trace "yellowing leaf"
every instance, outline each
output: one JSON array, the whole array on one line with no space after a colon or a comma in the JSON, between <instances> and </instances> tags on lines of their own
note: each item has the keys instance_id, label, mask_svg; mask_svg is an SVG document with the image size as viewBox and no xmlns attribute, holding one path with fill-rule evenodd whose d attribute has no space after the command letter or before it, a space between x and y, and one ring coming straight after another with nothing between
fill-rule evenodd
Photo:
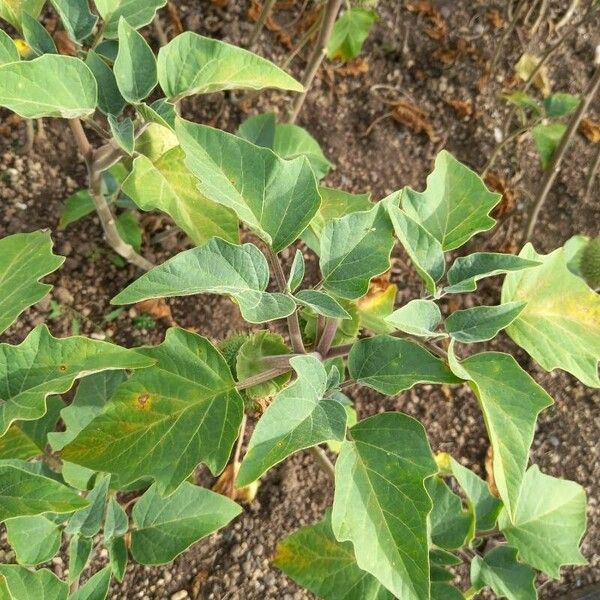
<instances>
[{"instance_id":1,"label":"yellowing leaf","mask_svg":"<svg viewBox=\"0 0 600 600\"><path fill-rule=\"evenodd\" d=\"M517 75L520 78L525 82L529 81L530 78L540 61L538 57L529 53L524 53L514 67ZM551 93L550 84L546 67L542 67L535 77L533 83L540 91L545 96Z\"/></svg>"}]
</instances>

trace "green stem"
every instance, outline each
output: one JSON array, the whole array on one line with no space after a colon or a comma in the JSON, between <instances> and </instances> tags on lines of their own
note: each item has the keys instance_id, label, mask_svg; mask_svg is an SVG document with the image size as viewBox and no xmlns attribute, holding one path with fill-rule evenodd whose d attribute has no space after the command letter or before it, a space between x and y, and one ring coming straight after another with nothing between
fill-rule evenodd
<instances>
[{"instance_id":1,"label":"green stem","mask_svg":"<svg viewBox=\"0 0 600 600\"><path fill-rule=\"evenodd\" d=\"M337 330L338 324L338 319L329 318L326 322L324 328L317 345L317 352L322 356L326 356L330 349Z\"/></svg>"},{"instance_id":2,"label":"green stem","mask_svg":"<svg viewBox=\"0 0 600 600\"><path fill-rule=\"evenodd\" d=\"M236 383L235 388L240 391L271 380L276 378L292 369L289 365L287 367L271 368L263 372Z\"/></svg>"}]
</instances>

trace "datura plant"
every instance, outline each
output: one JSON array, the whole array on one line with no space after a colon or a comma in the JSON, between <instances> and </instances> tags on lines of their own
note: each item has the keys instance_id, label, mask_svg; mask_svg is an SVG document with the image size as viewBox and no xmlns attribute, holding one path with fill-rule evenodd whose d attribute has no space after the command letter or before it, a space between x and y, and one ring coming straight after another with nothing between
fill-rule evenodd
<instances>
[{"instance_id":1,"label":"datura plant","mask_svg":"<svg viewBox=\"0 0 600 600\"><path fill-rule=\"evenodd\" d=\"M78 2L51 0L78 51L75 58L44 50L39 57L21 61L5 35L1 35L0 103L27 118L54 116L71 119L88 164L96 207L113 215L98 181L112 164L123 165L114 193L141 209L165 211L195 245L145 272L111 300L119 307L148 299L215 293L231 299L256 332L215 343L189 330L172 327L161 344L130 349L81 336L54 338L45 325L37 325L19 345L0 344L0 515L17 563L0 565L0 597L21 600L105 599L112 580L122 581L129 559L148 566L168 563L192 545L234 520L243 508L229 497L197 485L194 474L201 463L216 477L229 469L235 488L244 489L293 454L308 449L333 481L333 501L320 522L299 529L278 545L273 564L324 600L365 599L440 600L470 598L484 588L512 600L535 599L537 572L559 579L561 565L585 565L579 546L586 524L586 497L581 485L546 474L528 460L538 414L554 402L510 354L478 348L502 330L544 370L563 369L591 388L600 388L600 298L584 280L587 240L577 240L544 255L528 243L517 256L491 252L457 253L475 234L490 230L496 223L489 213L500 200L475 173L442 150L422 192L406 187L380 200L318 185L331 166L311 137L264 114L245 121L236 135L180 118L175 104L186 95L241 88L301 89L296 81L270 63L243 50L190 33L181 33L155 55L136 29L150 21L161 1L96 1L102 24ZM391 397L422 383L444 386L449 393L466 384L477 399L493 453L493 488L451 455L432 452L423 425L403 412L382 412L360 420L344 390L352 383ZM60 267L64 259L54 254L49 231L13 234L0 240L0 334L27 308L46 296L52 286L39 281ZM370 293L371 280L389 271L392 252L405 252L422 282L421 295L397 307L395 285L378 294ZM499 302L448 312L449 298L476 292L480 279L504 276ZM22 28L34 49L33 2L1 3L0 14ZM104 114L114 137L95 151L81 136L81 118L101 129ZM62 581L43 565L59 551L64 539L68 548L68 580ZM107 551L108 565L91 575L90 558L102 544ZM256 413L260 413L244 454L242 442L246 412ZM305 257L314 254L320 273L313 288L305 276ZM454 570L465 563L471 571L469 589L456 588ZM282 338L264 325L282 319L289 333ZM158 82L164 96L148 101ZM69 403L62 397L78 383Z\"/></svg>"}]
</instances>

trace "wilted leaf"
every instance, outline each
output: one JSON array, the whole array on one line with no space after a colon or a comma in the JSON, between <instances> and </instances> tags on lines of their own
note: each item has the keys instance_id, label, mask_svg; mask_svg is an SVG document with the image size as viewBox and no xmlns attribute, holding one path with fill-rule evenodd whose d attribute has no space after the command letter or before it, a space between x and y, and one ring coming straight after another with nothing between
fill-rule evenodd
<instances>
[{"instance_id":1,"label":"wilted leaf","mask_svg":"<svg viewBox=\"0 0 600 600\"><path fill-rule=\"evenodd\" d=\"M524 82L528 82L541 59L531 53L524 53L514 67L515 72ZM536 75L533 84L539 89L543 96L550 94L550 82L548 76L547 68L544 65Z\"/></svg>"}]
</instances>

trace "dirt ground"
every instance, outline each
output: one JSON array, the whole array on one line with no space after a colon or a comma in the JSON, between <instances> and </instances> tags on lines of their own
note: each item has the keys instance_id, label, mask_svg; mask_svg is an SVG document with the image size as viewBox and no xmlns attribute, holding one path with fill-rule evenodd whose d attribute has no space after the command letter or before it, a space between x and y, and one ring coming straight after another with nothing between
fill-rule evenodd
<instances>
[{"instance_id":1,"label":"dirt ground","mask_svg":"<svg viewBox=\"0 0 600 600\"><path fill-rule=\"evenodd\" d=\"M504 87L514 86L513 67L524 50L540 55L557 36L550 26L566 11L567 0L552 1L536 35L530 35L536 12L507 39L491 81L484 91L477 88L486 62L491 59L506 26L506 2L437 0L435 19L422 10L423 1L380 0L379 17L362 54L369 71L350 75L329 62L317 79L298 121L318 139L327 157L336 165L325 184L355 192L370 191L377 200L407 184L421 190L436 153L444 147L480 173L496 145L495 136L504 126L509 107L498 96ZM116 267L110 259L96 216L90 216L63 230L56 229L64 199L85 184L85 172L64 122L44 120L44 135L27 156L18 152L25 139L25 127L2 111L0 125L0 235L51 227L57 253L68 256L64 267L47 279L55 284L53 298L30 309L1 339L19 343L34 325L46 320L54 334L67 335L77 323L83 333L109 337L127 346L160 342L166 327L159 322L154 330L141 328L132 309L110 322L103 319L110 311L109 299L137 275L134 266ZM172 564L156 568L129 565L124 584L113 587L110 598L256 600L314 598L269 564L277 541L299 527L317 521L332 500L332 486L307 453L300 453L265 476L256 498L230 526L197 544ZM600 396L563 372L545 373L502 335L488 346L511 351L557 401L540 418L530 459L547 473L577 481L588 490L588 530L582 547L589 566L563 569L563 579L557 583L540 578L542 599L569 597L583 586L600 582L600 515L598 482L600 478ZM446 451L482 475L488 443L477 403L467 388L455 388L449 398L432 386L422 385L391 399L365 389L349 389L361 417L387 410L401 410L421 420L427 430L434 451ZM600 179L584 203L585 180L596 148L581 135L577 136L540 217L535 242L536 249L549 252L575 234L598 235L600 227ZM495 233L477 236L460 253L485 250L517 250L523 219L543 175L529 134L504 150L492 170L505 182L508 191ZM175 2L185 29L243 45L252 30L247 1L184 0ZM277 91L250 98L242 94L204 96L184 101L183 115L233 132L246 115L273 109L283 116L290 98ZM594 48L600 43L599 19L580 28L550 62L549 74L553 90L581 93L590 78ZM246 328L232 302L213 297L194 297L169 301L175 321L215 340ZM175 234L158 243L155 236L171 227L166 217L143 215L145 256L158 262L186 247L186 240ZM423 110L424 131L416 132L390 117L381 120L366 134L371 122L390 111L390 102L401 98ZM393 273L401 304L419 294L419 281L400 253ZM280 64L289 52L276 32L264 32L256 51ZM277 10L274 19L297 40L295 21L301 1L291 10ZM498 281L482 284L480 298L465 298L465 305L497 301ZM305 52L290 67L298 77L305 65ZM600 121L600 101L597 97L588 116ZM60 575L67 563L60 555L51 565ZM169 33L170 22L165 12L162 19Z\"/></svg>"}]
</instances>

